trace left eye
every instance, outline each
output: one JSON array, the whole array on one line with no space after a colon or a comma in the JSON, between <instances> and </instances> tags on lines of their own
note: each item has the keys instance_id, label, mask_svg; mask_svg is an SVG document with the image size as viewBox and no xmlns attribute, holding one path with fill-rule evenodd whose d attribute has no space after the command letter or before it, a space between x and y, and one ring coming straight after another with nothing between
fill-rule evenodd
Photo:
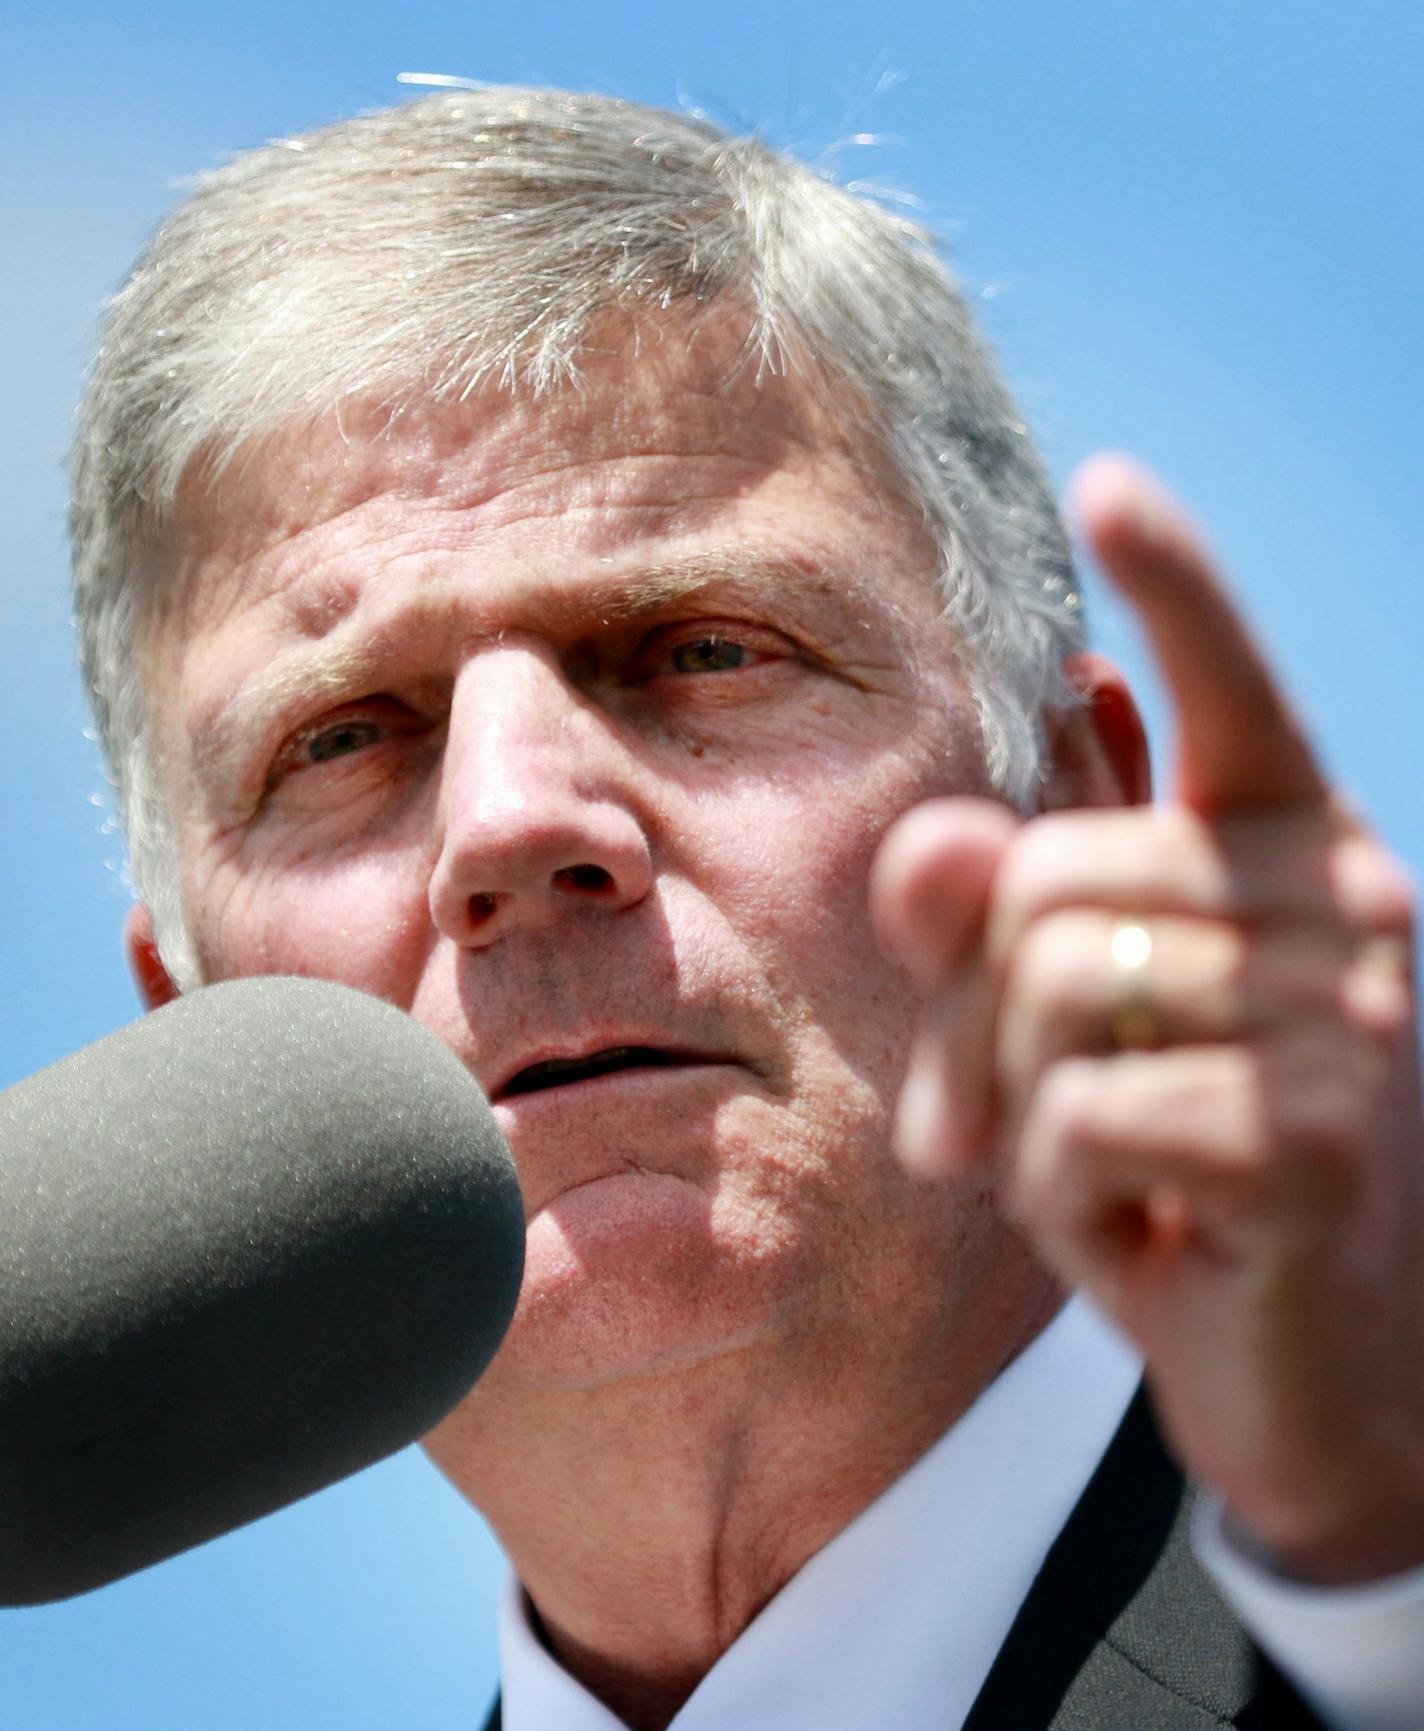
<instances>
[{"instance_id":1,"label":"left eye","mask_svg":"<svg viewBox=\"0 0 1424 1731\"><path fill-rule=\"evenodd\" d=\"M755 652L746 645L734 639L712 635L708 635L679 644L670 652L670 660L679 673L712 673L739 669L749 664Z\"/></svg>"},{"instance_id":2,"label":"left eye","mask_svg":"<svg viewBox=\"0 0 1424 1731\"><path fill-rule=\"evenodd\" d=\"M365 719L343 720L310 736L305 743L303 755L308 763L323 763L361 750L376 742L381 737L382 729L379 723Z\"/></svg>"}]
</instances>

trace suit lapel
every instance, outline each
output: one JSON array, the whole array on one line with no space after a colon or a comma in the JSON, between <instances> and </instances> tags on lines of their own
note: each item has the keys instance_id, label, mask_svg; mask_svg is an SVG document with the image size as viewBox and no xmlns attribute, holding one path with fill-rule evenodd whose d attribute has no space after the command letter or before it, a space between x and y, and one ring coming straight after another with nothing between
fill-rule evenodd
<instances>
[{"instance_id":1,"label":"suit lapel","mask_svg":"<svg viewBox=\"0 0 1424 1731\"><path fill-rule=\"evenodd\" d=\"M1222 1731L1310 1731L1319 1725L1254 1649L1233 1614L1195 1559L1189 1541L1190 1495L1158 1436L1144 1390L1139 1391L1100 1467L1046 1559L966 1723L963 1731Z\"/></svg>"}]
</instances>

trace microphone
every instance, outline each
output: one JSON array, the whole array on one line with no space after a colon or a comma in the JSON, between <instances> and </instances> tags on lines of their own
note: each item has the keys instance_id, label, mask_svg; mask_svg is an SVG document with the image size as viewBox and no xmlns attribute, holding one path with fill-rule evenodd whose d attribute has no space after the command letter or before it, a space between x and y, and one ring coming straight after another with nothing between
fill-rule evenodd
<instances>
[{"instance_id":1,"label":"microphone","mask_svg":"<svg viewBox=\"0 0 1424 1731\"><path fill-rule=\"evenodd\" d=\"M199 989L0 1094L0 1605L33 1605L85 1592L258 1518L373 1463L426 1433L465 1396L496 1351L515 1308L523 1266L524 1212L511 1160L480 1087L438 1038L386 1003L330 983L263 976Z\"/></svg>"}]
</instances>

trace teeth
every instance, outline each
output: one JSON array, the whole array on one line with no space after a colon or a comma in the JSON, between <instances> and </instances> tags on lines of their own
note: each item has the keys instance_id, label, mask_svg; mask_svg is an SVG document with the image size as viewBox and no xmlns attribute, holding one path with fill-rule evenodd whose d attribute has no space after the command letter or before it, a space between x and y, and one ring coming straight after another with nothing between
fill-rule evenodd
<instances>
[{"instance_id":1,"label":"teeth","mask_svg":"<svg viewBox=\"0 0 1424 1731\"><path fill-rule=\"evenodd\" d=\"M641 1067L668 1064L671 1060L668 1054L649 1047L624 1046L605 1049L583 1057L550 1059L530 1066L518 1073L505 1088L505 1095L534 1091L557 1085L572 1078L584 1079L627 1067Z\"/></svg>"}]
</instances>

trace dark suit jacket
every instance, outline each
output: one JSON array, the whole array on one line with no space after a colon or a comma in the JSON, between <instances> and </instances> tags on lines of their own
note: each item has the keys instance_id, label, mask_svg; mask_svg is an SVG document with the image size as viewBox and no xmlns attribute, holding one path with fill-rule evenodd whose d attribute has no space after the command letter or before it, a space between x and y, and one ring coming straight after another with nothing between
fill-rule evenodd
<instances>
[{"instance_id":1,"label":"dark suit jacket","mask_svg":"<svg viewBox=\"0 0 1424 1731\"><path fill-rule=\"evenodd\" d=\"M1139 1392L1092 1480L1045 1561L967 1720L963 1731L1320 1731L1320 1724L1253 1645L1191 1552L1188 1535L1190 1499L1181 1477L1162 1446L1145 1395ZM484 1731L501 1731L497 1700Z\"/></svg>"}]
</instances>

